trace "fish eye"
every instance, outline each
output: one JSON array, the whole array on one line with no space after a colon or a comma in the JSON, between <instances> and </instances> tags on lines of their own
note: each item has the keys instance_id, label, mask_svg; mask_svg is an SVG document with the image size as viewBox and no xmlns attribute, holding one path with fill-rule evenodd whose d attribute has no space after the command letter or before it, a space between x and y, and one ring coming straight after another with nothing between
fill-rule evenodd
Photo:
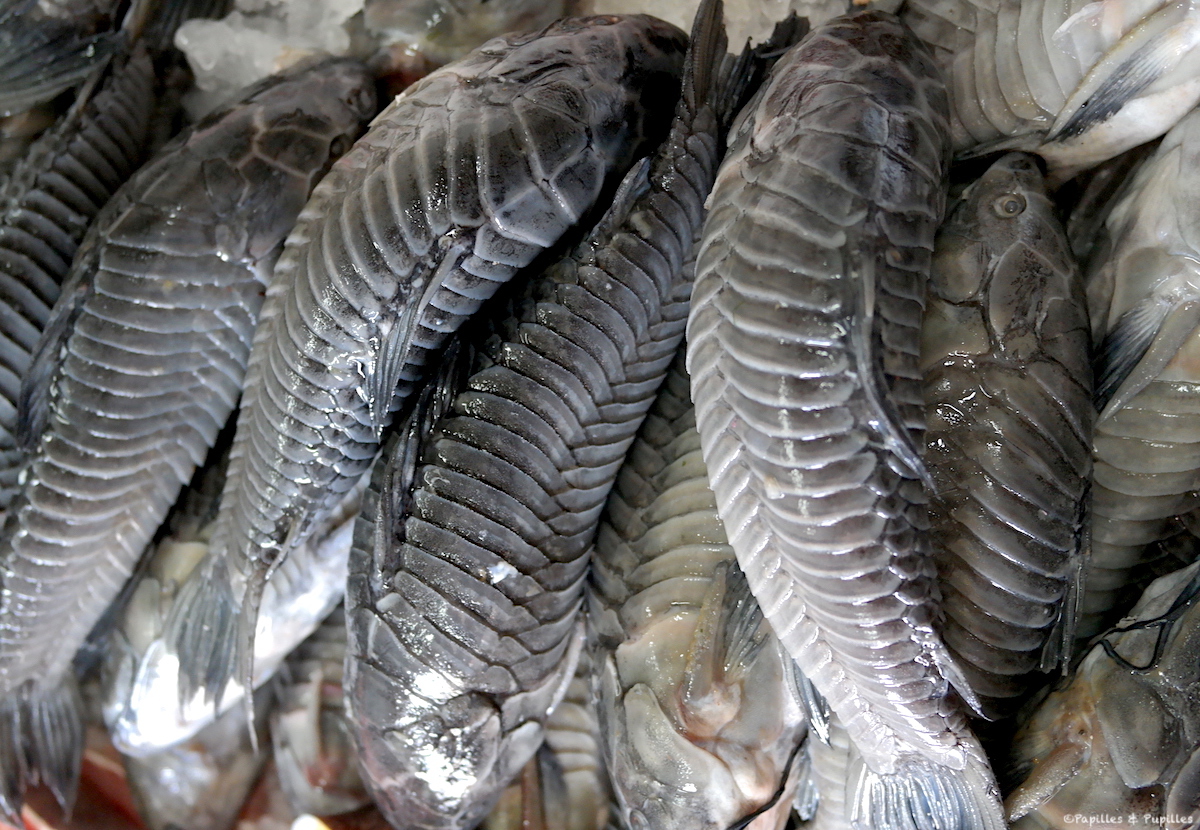
<instances>
[{"instance_id":1,"label":"fish eye","mask_svg":"<svg viewBox=\"0 0 1200 830\"><path fill-rule=\"evenodd\" d=\"M1019 194L1006 194L993 201L993 210L1000 218L1011 218L1017 216L1023 212L1026 207L1026 200Z\"/></svg>"}]
</instances>

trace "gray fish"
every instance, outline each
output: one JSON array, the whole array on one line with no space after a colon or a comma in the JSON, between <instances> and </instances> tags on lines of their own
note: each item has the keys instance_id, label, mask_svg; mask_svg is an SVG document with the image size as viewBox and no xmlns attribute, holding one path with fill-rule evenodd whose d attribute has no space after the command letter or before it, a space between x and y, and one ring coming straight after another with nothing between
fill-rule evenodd
<instances>
[{"instance_id":1,"label":"gray fish","mask_svg":"<svg viewBox=\"0 0 1200 830\"><path fill-rule=\"evenodd\" d=\"M1143 573L1158 554L1156 543L1174 532L1173 518L1194 509L1200 489L1200 400L1195 393L1200 374L1200 208L1193 196L1200 183L1200 114L1192 113L1168 133L1153 156L1141 166L1107 219L1102 245L1109 255L1094 261L1087 279L1093 338L1099 345L1096 361L1096 401L1100 412L1094 441L1095 479L1092 502L1091 549L1079 635L1090 638L1120 616L1136 596L1137 586L1128 584Z\"/></svg>"},{"instance_id":2,"label":"gray fish","mask_svg":"<svg viewBox=\"0 0 1200 830\"><path fill-rule=\"evenodd\" d=\"M643 139L664 124L685 42L682 32L651 17L565 19L537 34L498 38L404 91L373 123L371 128L314 192L279 263L255 339L235 441L234 458L213 543L218 562L206 582L178 603L173 623L173 651L181 657L181 690L188 698L197 687L216 694L237 665L248 676L255 616L268 574L369 468L392 413L410 397L450 335L500 287L589 212L613 172L626 166Z\"/></svg>"},{"instance_id":3,"label":"gray fish","mask_svg":"<svg viewBox=\"0 0 1200 830\"><path fill-rule=\"evenodd\" d=\"M903 14L919 37L942 47L939 52L950 90L955 150L1021 149L1039 153L1048 161L1052 183L1060 183L1078 172L1165 133L1200 100L1200 7L1192 0L910 0Z\"/></svg>"},{"instance_id":4,"label":"gray fish","mask_svg":"<svg viewBox=\"0 0 1200 830\"><path fill-rule=\"evenodd\" d=\"M1000 803L990 767L950 686L969 697L971 691L938 635L936 569L928 545L923 463L924 412L918 340L935 231L942 215L949 148L944 88L926 49L893 15L867 11L827 22L781 60L753 106L744 112L709 203L688 329L688 365L705 463L730 543L768 621L802 671L842 720L862 756L849 795L852 822L869 827L1001 827Z\"/></svg>"},{"instance_id":5,"label":"gray fish","mask_svg":"<svg viewBox=\"0 0 1200 830\"><path fill-rule=\"evenodd\" d=\"M622 468L597 535L589 593L589 637L597 667L595 679L604 749L625 828L716 830L744 826L753 830L780 830L788 818L797 784L796 759L807 730L806 712L791 658L768 627L728 544L701 455L688 377L680 359L672 369Z\"/></svg>"},{"instance_id":6,"label":"gray fish","mask_svg":"<svg viewBox=\"0 0 1200 830\"><path fill-rule=\"evenodd\" d=\"M120 43L121 34L112 29L118 4L117 0L0 0L0 117L19 113L45 102L82 81L110 56Z\"/></svg>"},{"instance_id":7,"label":"gray fish","mask_svg":"<svg viewBox=\"0 0 1200 830\"><path fill-rule=\"evenodd\" d=\"M273 262L313 184L374 110L372 82L362 65L343 60L312 64L262 84L229 111L202 122L168 146L117 192L86 235L22 387L17 438L30 455L0 540L0 808L7 818L17 813L25 784L47 780L59 801L69 802L77 775L81 733L69 666L76 650L123 585L183 486L189 481L236 404L263 293Z\"/></svg>"},{"instance_id":8,"label":"gray fish","mask_svg":"<svg viewBox=\"0 0 1200 830\"><path fill-rule=\"evenodd\" d=\"M353 811L371 803L359 771L350 730L344 710L343 676L347 639L344 609L340 606L287 658L278 704L271 714L271 735L274 759L281 785L293 810L298 814L329 816Z\"/></svg>"},{"instance_id":9,"label":"gray fish","mask_svg":"<svg viewBox=\"0 0 1200 830\"><path fill-rule=\"evenodd\" d=\"M930 511L944 615L942 636L990 720L1010 714L1040 671L1049 671L1070 660L1083 564L1086 497L1090 486L1093 420L1089 327L1083 281L1033 156L1010 153L993 164L965 193L938 233L921 345L927 411L926 462L936 485Z\"/></svg>"},{"instance_id":10,"label":"gray fish","mask_svg":"<svg viewBox=\"0 0 1200 830\"><path fill-rule=\"evenodd\" d=\"M683 267L703 218L703 202L717 167L723 131L753 62L726 62L719 1L700 13L676 117L664 145L627 175L611 207L586 239L550 268L494 313L495 329L470 356L464 348L465 382L453 379L454 360L378 471L356 535L346 597L350 647L346 676L347 701L369 789L387 819L411 828L469 828L482 819L542 742L546 717L569 685L582 641L579 614L593 535L614 478L683 336L691 273Z\"/></svg>"},{"instance_id":11,"label":"gray fish","mask_svg":"<svg viewBox=\"0 0 1200 830\"><path fill-rule=\"evenodd\" d=\"M51 130L36 140L0 186L0 509L6 508L18 490L17 478L24 456L16 441L17 409L21 385L85 231L113 194L144 161L148 151L151 115L156 100L154 67L147 52L140 46L130 53L119 54L99 69L70 110Z\"/></svg>"},{"instance_id":12,"label":"gray fish","mask_svg":"<svg viewBox=\"0 0 1200 830\"><path fill-rule=\"evenodd\" d=\"M128 784L143 824L150 830L232 830L243 805L257 781L266 759L266 735L259 735L256 744L251 739L245 711L242 707L235 707L207 725L187 742L138 757L121 756ZM265 719L274 690L265 689L256 695L256 708Z\"/></svg>"},{"instance_id":13,"label":"gray fish","mask_svg":"<svg viewBox=\"0 0 1200 830\"><path fill-rule=\"evenodd\" d=\"M1019 828L1065 828L1079 824L1079 816L1116 816L1103 827L1161 827L1184 830L1200 823L1200 650L1200 565L1194 564L1151 583L1129 616L1091 648L1068 685L1052 692L1022 726L1013 744L1014 763L1027 777L1005 802Z\"/></svg>"}]
</instances>

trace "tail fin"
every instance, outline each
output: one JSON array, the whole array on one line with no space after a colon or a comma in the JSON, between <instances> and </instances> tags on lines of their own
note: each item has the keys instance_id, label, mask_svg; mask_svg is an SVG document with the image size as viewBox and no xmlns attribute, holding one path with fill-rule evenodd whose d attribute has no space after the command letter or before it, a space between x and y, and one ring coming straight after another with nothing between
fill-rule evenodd
<instances>
[{"instance_id":1,"label":"tail fin","mask_svg":"<svg viewBox=\"0 0 1200 830\"><path fill-rule=\"evenodd\" d=\"M166 627L165 639L169 650L176 655L179 662L179 692L181 704L191 701L199 690L219 709L228 681L232 678L237 660L236 650L237 609L228 573L210 550L210 559L203 569L193 572L181 588Z\"/></svg>"},{"instance_id":2,"label":"tail fin","mask_svg":"<svg viewBox=\"0 0 1200 830\"><path fill-rule=\"evenodd\" d=\"M1005 830L1006 824L998 790L991 770L981 751L969 758L965 769L957 770L912 756L904 758L895 774L879 774L868 768L862 758L852 747L847 786L851 823L855 830Z\"/></svg>"},{"instance_id":3,"label":"tail fin","mask_svg":"<svg viewBox=\"0 0 1200 830\"><path fill-rule=\"evenodd\" d=\"M48 787L63 810L69 814L75 800L80 774L84 742L81 696L73 675L69 675L58 684L42 690L28 686L6 696L0 704L0 818L15 827L24 827L20 815L25 789L41 783Z\"/></svg>"}]
</instances>

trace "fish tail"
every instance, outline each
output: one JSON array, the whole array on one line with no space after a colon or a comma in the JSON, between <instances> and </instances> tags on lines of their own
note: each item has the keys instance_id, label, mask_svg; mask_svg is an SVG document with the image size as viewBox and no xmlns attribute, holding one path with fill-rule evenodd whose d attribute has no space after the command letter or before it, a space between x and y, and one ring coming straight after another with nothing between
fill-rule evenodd
<instances>
[{"instance_id":1,"label":"fish tail","mask_svg":"<svg viewBox=\"0 0 1200 830\"><path fill-rule=\"evenodd\" d=\"M232 650L236 671L236 677L245 691L243 700L253 749L257 754L258 749L257 730L255 726L255 709L253 693L254 685L254 647L259 613L265 588L272 569L265 567L255 567L250 576L236 621L236 638L232 646Z\"/></svg>"},{"instance_id":2,"label":"fish tail","mask_svg":"<svg viewBox=\"0 0 1200 830\"><path fill-rule=\"evenodd\" d=\"M992 771L982 753L970 757L964 769L959 770L918 758L906 758L894 773L882 774L870 770L853 748L847 789L852 825L856 830L1005 830L1006 822Z\"/></svg>"},{"instance_id":3,"label":"fish tail","mask_svg":"<svg viewBox=\"0 0 1200 830\"><path fill-rule=\"evenodd\" d=\"M176 655L179 662L179 692L181 705L192 700L200 690L218 710L229 680L233 677L236 661L237 608L230 579L225 568L217 564L211 564L186 580L180 591L170 618L167 623L166 640L169 650Z\"/></svg>"},{"instance_id":4,"label":"fish tail","mask_svg":"<svg viewBox=\"0 0 1200 830\"><path fill-rule=\"evenodd\" d=\"M14 827L24 827L20 815L25 789L41 783L47 786L64 812L69 815L74 803L79 782L84 742L81 695L73 675L69 674L57 684L43 688L28 686L4 696L0 704L0 818Z\"/></svg>"}]
</instances>

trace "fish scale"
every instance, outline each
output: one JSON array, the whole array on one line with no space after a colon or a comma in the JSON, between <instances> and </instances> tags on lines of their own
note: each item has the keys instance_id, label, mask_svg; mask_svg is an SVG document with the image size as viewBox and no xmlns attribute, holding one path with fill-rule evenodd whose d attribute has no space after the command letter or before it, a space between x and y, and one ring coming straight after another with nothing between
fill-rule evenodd
<instances>
[{"instance_id":1,"label":"fish scale","mask_svg":"<svg viewBox=\"0 0 1200 830\"><path fill-rule=\"evenodd\" d=\"M30 456L0 539L0 689L5 700L0 715L0 772L19 771L0 798L7 816L35 768L48 776L60 801L67 801L78 770L77 700L72 700L70 666L74 653L124 584L184 484L204 458L235 405L264 288L276 252L313 183L374 107L366 69L354 61L332 61L302 66L251 89L245 101L185 132L129 180L103 209L82 244L23 386L18 430ZM264 154L258 138L279 129L291 138L290 167ZM60 742L53 757L37 757L47 742ZM262 191L271 192L272 210L259 210ZM48 704L58 711L22 721ZM221 227L241 229L239 234L222 234ZM14 765L18 753L35 754ZM18 730L44 730L22 737Z\"/></svg>"},{"instance_id":2,"label":"fish scale","mask_svg":"<svg viewBox=\"0 0 1200 830\"><path fill-rule=\"evenodd\" d=\"M688 364L705 462L730 543L773 630L846 727L867 764L849 797L855 821L872 826L1002 826L992 772L948 684L955 671L934 628L937 597L919 455L923 418L918 329L934 236L944 205L943 178L949 151L945 92L929 54L892 15L872 12L835 19L816 30L777 64L755 108L744 114L710 200L688 328ZM789 323L764 332L757 321L774 317Z\"/></svg>"},{"instance_id":3,"label":"fish scale","mask_svg":"<svg viewBox=\"0 0 1200 830\"><path fill-rule=\"evenodd\" d=\"M186 689L222 687L207 667L223 663L219 674L232 672L234 656L246 657L246 632L234 643L232 606L237 602L251 621L268 571L370 466L392 411L409 398L448 336L502 285L588 212L609 178L665 116L654 103L670 91L683 43L678 30L644 16L563 20L540 33L494 39L466 58L427 77L396 99L314 193L276 270L255 342L230 473L213 546L224 558L205 593L178 607L176 645ZM217 633L187 623L195 608L227 607Z\"/></svg>"},{"instance_id":4,"label":"fish scale","mask_svg":"<svg viewBox=\"0 0 1200 830\"><path fill-rule=\"evenodd\" d=\"M144 158L155 94L154 69L144 48L115 57L100 85L33 146L0 187L0 508L6 507L17 491L17 476L24 455L16 446L17 405L20 385L81 240L91 220Z\"/></svg>"},{"instance_id":5,"label":"fish scale","mask_svg":"<svg viewBox=\"0 0 1200 830\"><path fill-rule=\"evenodd\" d=\"M483 817L542 741L545 719L570 682L581 643L580 605L593 534L613 479L684 333L691 273L684 265L703 217L703 202L719 159L722 123L749 71L747 63L721 63L722 45L703 38L676 117L664 146L627 175L610 210L584 242L494 312L490 330L470 360L465 383L443 374L379 469L356 536L346 600L350 641L346 680L347 700L369 787L388 820L414 827L469 827ZM709 5L708 38L720 23L720 5ZM428 738L448 731L464 737L451 746Z\"/></svg>"}]
</instances>

